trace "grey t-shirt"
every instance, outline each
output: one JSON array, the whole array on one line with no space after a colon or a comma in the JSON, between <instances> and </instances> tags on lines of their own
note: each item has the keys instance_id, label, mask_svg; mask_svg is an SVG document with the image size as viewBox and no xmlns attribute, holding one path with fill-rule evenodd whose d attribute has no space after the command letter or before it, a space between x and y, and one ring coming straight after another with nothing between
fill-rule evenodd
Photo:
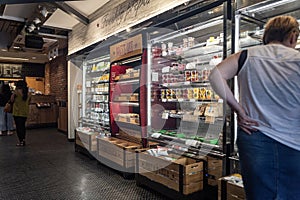
<instances>
[{"instance_id":1,"label":"grey t-shirt","mask_svg":"<svg viewBox=\"0 0 300 200\"><path fill-rule=\"evenodd\" d=\"M291 48L289 48L279 44L271 44L267 45L253 47L248 49L248 55L242 68L238 74L240 103L248 114L251 117L259 122L257 129L273 139L290 147L300 151L300 52Z\"/></svg>"}]
</instances>

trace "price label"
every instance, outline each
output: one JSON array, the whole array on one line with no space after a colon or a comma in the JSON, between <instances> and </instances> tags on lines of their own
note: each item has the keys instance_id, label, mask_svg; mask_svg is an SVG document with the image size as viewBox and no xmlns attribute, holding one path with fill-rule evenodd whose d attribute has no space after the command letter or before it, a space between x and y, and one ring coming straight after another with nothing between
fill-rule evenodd
<instances>
[{"instance_id":1,"label":"price label","mask_svg":"<svg viewBox=\"0 0 300 200\"><path fill-rule=\"evenodd\" d=\"M159 80L159 74L157 72L153 72L152 75L152 81L154 82L158 82Z\"/></svg>"},{"instance_id":2,"label":"price label","mask_svg":"<svg viewBox=\"0 0 300 200\"><path fill-rule=\"evenodd\" d=\"M183 121L194 122L199 122L199 120L198 116L192 115L184 114L182 119Z\"/></svg>"},{"instance_id":3,"label":"price label","mask_svg":"<svg viewBox=\"0 0 300 200\"><path fill-rule=\"evenodd\" d=\"M166 113L166 112L162 114L162 119L168 119L169 117L169 113Z\"/></svg>"},{"instance_id":4,"label":"price label","mask_svg":"<svg viewBox=\"0 0 300 200\"><path fill-rule=\"evenodd\" d=\"M197 141L193 140L186 140L185 144L188 146L198 147L197 146Z\"/></svg>"},{"instance_id":5,"label":"price label","mask_svg":"<svg viewBox=\"0 0 300 200\"><path fill-rule=\"evenodd\" d=\"M167 99L162 99L162 102L167 102Z\"/></svg>"},{"instance_id":6,"label":"price label","mask_svg":"<svg viewBox=\"0 0 300 200\"><path fill-rule=\"evenodd\" d=\"M196 102L196 99L190 99L190 102Z\"/></svg>"},{"instance_id":7,"label":"price label","mask_svg":"<svg viewBox=\"0 0 300 200\"><path fill-rule=\"evenodd\" d=\"M182 99L178 99L178 102L183 102L185 100Z\"/></svg>"},{"instance_id":8,"label":"price label","mask_svg":"<svg viewBox=\"0 0 300 200\"><path fill-rule=\"evenodd\" d=\"M91 81L86 81L86 87L91 87Z\"/></svg>"},{"instance_id":9,"label":"price label","mask_svg":"<svg viewBox=\"0 0 300 200\"><path fill-rule=\"evenodd\" d=\"M160 137L162 135L159 133L154 133L150 136L153 138L157 138L156 139Z\"/></svg>"}]
</instances>

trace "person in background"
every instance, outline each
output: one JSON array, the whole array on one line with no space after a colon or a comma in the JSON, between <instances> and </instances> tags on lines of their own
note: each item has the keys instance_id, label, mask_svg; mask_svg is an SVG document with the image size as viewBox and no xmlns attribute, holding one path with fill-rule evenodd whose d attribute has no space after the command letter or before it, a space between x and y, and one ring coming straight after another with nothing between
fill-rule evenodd
<instances>
[{"instance_id":1,"label":"person in background","mask_svg":"<svg viewBox=\"0 0 300 200\"><path fill-rule=\"evenodd\" d=\"M287 200L300 199L300 191L299 187L300 173L300 52L295 49L299 35L299 25L296 19L290 16L278 16L269 20L265 27L263 38L264 45L252 47L232 55L223 61L212 70L209 78L213 88L228 104L237 114L238 125L237 142L242 175L246 194L248 200L263 200L280 199ZM239 102L236 100L227 83L227 79L231 79L237 74L239 91Z\"/></svg>"},{"instance_id":2,"label":"person in background","mask_svg":"<svg viewBox=\"0 0 300 200\"><path fill-rule=\"evenodd\" d=\"M0 96L0 135L3 135L4 132L7 131L7 135L12 135L13 133L14 128L13 119L12 113L10 113L4 112L4 108L5 104L9 102L11 97L12 93L8 84L2 84Z\"/></svg>"},{"instance_id":3,"label":"person in background","mask_svg":"<svg viewBox=\"0 0 300 200\"><path fill-rule=\"evenodd\" d=\"M16 82L16 88L14 92L11 97L11 101L13 102L13 117L15 122L16 130L19 141L19 143L17 143L17 146L25 146L26 129L25 125L29 112L30 94L28 93L28 89L27 84L25 81L21 80L21 81Z\"/></svg>"}]
</instances>

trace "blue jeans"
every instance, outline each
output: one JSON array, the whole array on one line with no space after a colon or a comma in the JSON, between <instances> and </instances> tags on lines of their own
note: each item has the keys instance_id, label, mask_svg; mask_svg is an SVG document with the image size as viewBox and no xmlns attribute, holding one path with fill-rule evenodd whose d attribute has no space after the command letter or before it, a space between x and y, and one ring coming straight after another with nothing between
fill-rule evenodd
<instances>
[{"instance_id":1,"label":"blue jeans","mask_svg":"<svg viewBox=\"0 0 300 200\"><path fill-rule=\"evenodd\" d=\"M11 113L5 113L4 111L4 107L0 107L0 131L8 131L6 130L10 131L14 130L14 126L13 117Z\"/></svg>"},{"instance_id":2,"label":"blue jeans","mask_svg":"<svg viewBox=\"0 0 300 200\"><path fill-rule=\"evenodd\" d=\"M237 142L239 153L242 174L246 195L248 200L300 200L300 151L292 149L268 137L259 131L255 132L249 135L240 129L238 131Z\"/></svg>"}]
</instances>

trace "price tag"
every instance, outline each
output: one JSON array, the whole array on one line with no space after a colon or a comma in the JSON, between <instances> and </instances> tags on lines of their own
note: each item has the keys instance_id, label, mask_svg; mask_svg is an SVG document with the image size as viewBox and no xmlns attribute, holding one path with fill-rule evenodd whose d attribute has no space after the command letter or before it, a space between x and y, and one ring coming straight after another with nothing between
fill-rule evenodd
<instances>
[{"instance_id":1,"label":"price tag","mask_svg":"<svg viewBox=\"0 0 300 200\"><path fill-rule=\"evenodd\" d=\"M186 140L185 144L188 146L198 147L197 146L197 141L193 140Z\"/></svg>"},{"instance_id":2,"label":"price tag","mask_svg":"<svg viewBox=\"0 0 300 200\"><path fill-rule=\"evenodd\" d=\"M153 72L152 75L152 81L154 82L158 82L159 80L159 74L157 72Z\"/></svg>"},{"instance_id":3,"label":"price tag","mask_svg":"<svg viewBox=\"0 0 300 200\"><path fill-rule=\"evenodd\" d=\"M150 136L153 138L157 138L156 139L160 137L162 135L159 133L154 133Z\"/></svg>"},{"instance_id":4,"label":"price tag","mask_svg":"<svg viewBox=\"0 0 300 200\"><path fill-rule=\"evenodd\" d=\"M183 115L182 121L183 120L184 121L195 122L199 122L199 120L198 116L190 115L187 114Z\"/></svg>"},{"instance_id":5,"label":"price tag","mask_svg":"<svg viewBox=\"0 0 300 200\"><path fill-rule=\"evenodd\" d=\"M183 102L183 99L178 99L178 102Z\"/></svg>"},{"instance_id":6,"label":"price tag","mask_svg":"<svg viewBox=\"0 0 300 200\"><path fill-rule=\"evenodd\" d=\"M162 99L162 102L167 102L167 99Z\"/></svg>"},{"instance_id":7,"label":"price tag","mask_svg":"<svg viewBox=\"0 0 300 200\"><path fill-rule=\"evenodd\" d=\"M169 113L164 112L162 115L162 119L168 119L169 115Z\"/></svg>"},{"instance_id":8,"label":"price tag","mask_svg":"<svg viewBox=\"0 0 300 200\"><path fill-rule=\"evenodd\" d=\"M91 81L86 81L86 87L91 87Z\"/></svg>"},{"instance_id":9,"label":"price tag","mask_svg":"<svg viewBox=\"0 0 300 200\"><path fill-rule=\"evenodd\" d=\"M196 99L190 99L190 102L196 102Z\"/></svg>"}]
</instances>

